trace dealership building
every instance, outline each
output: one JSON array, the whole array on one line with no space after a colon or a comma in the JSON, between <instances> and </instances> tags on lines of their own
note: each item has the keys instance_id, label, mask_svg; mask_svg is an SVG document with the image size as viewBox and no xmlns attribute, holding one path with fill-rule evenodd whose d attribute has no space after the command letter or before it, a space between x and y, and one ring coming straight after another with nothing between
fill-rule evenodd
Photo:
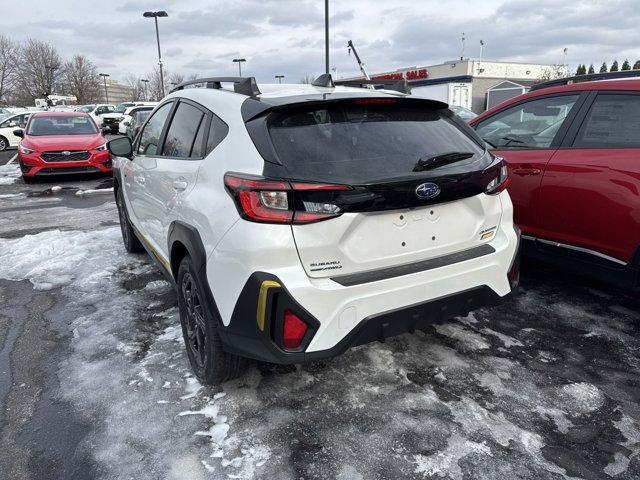
<instances>
[{"instance_id":1,"label":"dealership building","mask_svg":"<svg viewBox=\"0 0 640 480\"><path fill-rule=\"evenodd\" d=\"M420 97L440 100L449 104L467 108L479 113L505 100L526 92L532 84L538 83L543 79L569 75L568 67L549 64L537 64L467 59L461 59L430 66L402 68L395 71L370 74L371 79L406 79L411 87L412 95Z\"/></svg>"}]
</instances>

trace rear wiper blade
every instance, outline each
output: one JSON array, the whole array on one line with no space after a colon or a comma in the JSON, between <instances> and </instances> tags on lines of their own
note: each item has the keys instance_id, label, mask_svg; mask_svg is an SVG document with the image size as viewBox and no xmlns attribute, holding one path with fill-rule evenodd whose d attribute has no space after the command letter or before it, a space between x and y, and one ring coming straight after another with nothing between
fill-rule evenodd
<instances>
[{"instance_id":1,"label":"rear wiper blade","mask_svg":"<svg viewBox=\"0 0 640 480\"><path fill-rule=\"evenodd\" d=\"M473 157L474 153L470 152L450 152L419 159L413 169L414 172L418 172L434 168L453 163Z\"/></svg>"}]
</instances>

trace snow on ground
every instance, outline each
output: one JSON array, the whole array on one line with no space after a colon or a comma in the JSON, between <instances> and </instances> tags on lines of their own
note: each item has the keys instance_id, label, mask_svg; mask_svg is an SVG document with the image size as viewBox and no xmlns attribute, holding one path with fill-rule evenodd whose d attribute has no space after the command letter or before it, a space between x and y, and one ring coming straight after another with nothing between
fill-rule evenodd
<instances>
[{"instance_id":1,"label":"snow on ground","mask_svg":"<svg viewBox=\"0 0 640 480\"><path fill-rule=\"evenodd\" d=\"M612 298L614 308L606 307L608 293L575 287L561 293L553 276L533 278L516 301L408 335L352 349L339 358L294 367L252 366L243 377L218 387L202 387L190 372L184 349L173 289L143 255L127 255L123 248L118 227L99 227L86 220L100 210L107 219L112 204L98 204L73 216L67 205L46 209L53 217L48 224L70 226L84 218L85 227L72 230L56 228L14 238L0 238L0 277L12 280L29 279L35 288L58 292L64 307L51 314L50 322L62 335L72 331L71 352L59 368L62 395L94 428L81 446L98 462L104 479L127 479L363 479L497 479L640 478L640 390L638 325L627 320L639 307L633 299Z\"/></svg>"},{"instance_id":2,"label":"snow on ground","mask_svg":"<svg viewBox=\"0 0 640 480\"><path fill-rule=\"evenodd\" d=\"M8 165L0 165L0 185L11 185L18 181L21 176L19 165L17 163L13 163Z\"/></svg>"}]
</instances>

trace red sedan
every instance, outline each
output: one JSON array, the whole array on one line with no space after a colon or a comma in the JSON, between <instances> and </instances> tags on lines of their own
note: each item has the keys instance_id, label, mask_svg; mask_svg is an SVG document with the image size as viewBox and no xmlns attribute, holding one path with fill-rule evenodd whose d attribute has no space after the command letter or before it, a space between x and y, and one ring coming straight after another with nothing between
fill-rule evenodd
<instances>
[{"instance_id":1,"label":"red sedan","mask_svg":"<svg viewBox=\"0 0 640 480\"><path fill-rule=\"evenodd\" d=\"M540 258L553 260L567 267L596 274L613 282L637 287L640 261L640 79L624 79L581 82L554 81L533 87L530 93L509 100L473 119L470 123L496 154L505 158L509 164L511 183L508 189L514 205L514 220L522 230L523 252Z\"/></svg>"},{"instance_id":2,"label":"red sedan","mask_svg":"<svg viewBox=\"0 0 640 480\"><path fill-rule=\"evenodd\" d=\"M24 130L17 130L13 132L22 138L18 148L18 157L23 177L26 183L47 176L61 174L97 173L111 173L111 157L106 148L106 141L101 131L90 116L86 113L74 112L39 112L32 115Z\"/></svg>"}]
</instances>

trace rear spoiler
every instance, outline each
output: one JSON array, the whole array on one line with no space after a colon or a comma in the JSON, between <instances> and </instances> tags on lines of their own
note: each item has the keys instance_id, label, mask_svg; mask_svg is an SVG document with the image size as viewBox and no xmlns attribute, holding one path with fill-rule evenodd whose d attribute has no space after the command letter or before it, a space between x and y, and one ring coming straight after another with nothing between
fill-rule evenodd
<instances>
[{"instance_id":1,"label":"rear spoiler","mask_svg":"<svg viewBox=\"0 0 640 480\"><path fill-rule=\"evenodd\" d=\"M244 101L241 108L241 113L245 123L272 111L281 111L300 107L317 105L318 106L329 104L344 102L365 101L369 100L373 102L378 101L385 104L385 101L394 102L401 105L406 104L414 105L419 104L429 110L439 110L448 108L448 104L435 100L414 97L396 96L380 92L379 96L374 94L358 96L351 93L312 94L287 97L263 99L261 98L249 98Z\"/></svg>"}]
</instances>

